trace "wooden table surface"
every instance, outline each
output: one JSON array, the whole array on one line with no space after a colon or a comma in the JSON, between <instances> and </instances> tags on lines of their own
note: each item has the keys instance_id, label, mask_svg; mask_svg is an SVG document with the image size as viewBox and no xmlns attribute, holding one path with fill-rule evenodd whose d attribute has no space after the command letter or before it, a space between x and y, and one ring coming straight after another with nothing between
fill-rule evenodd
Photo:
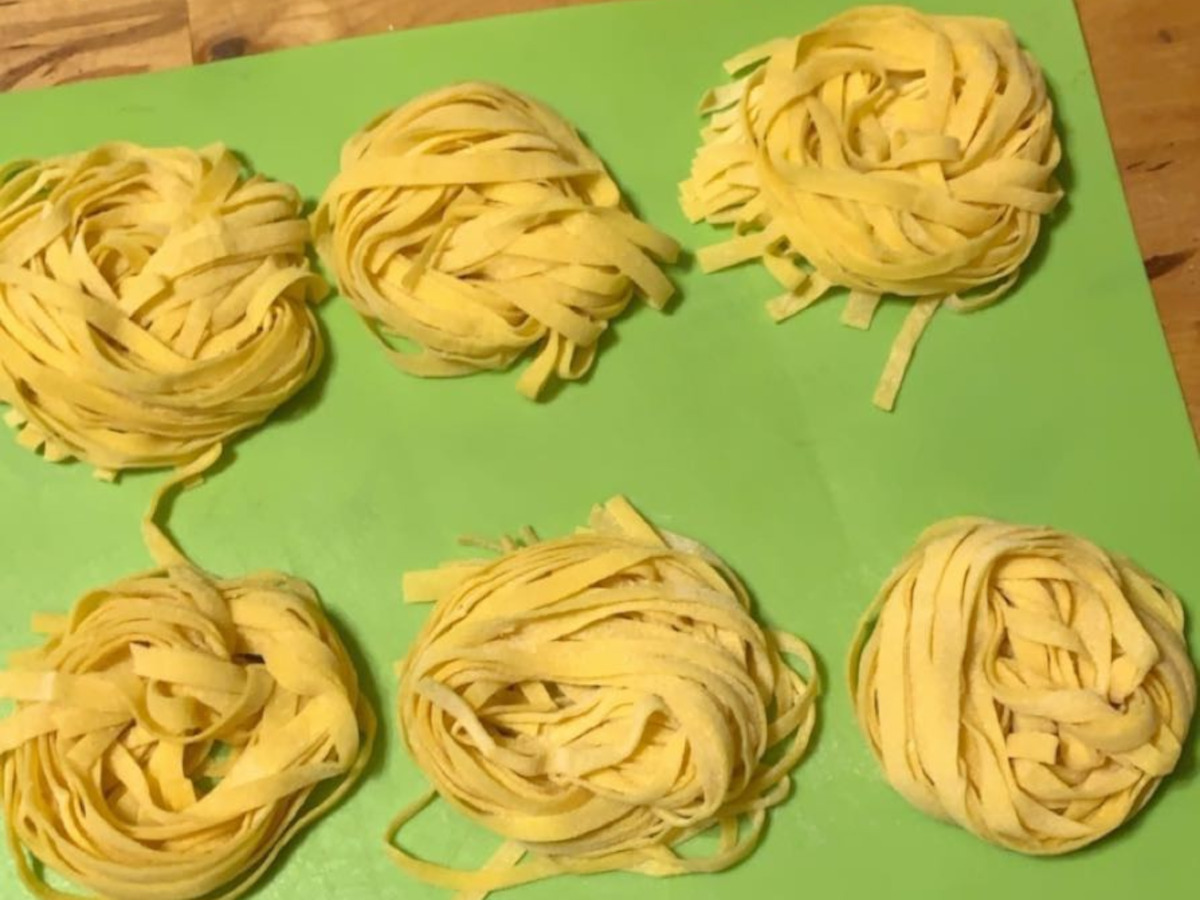
<instances>
[{"instance_id":1,"label":"wooden table surface","mask_svg":"<svg viewBox=\"0 0 1200 900\"><path fill-rule=\"evenodd\" d=\"M1195 0L1075 0L1084 28L1145 265L1196 434L1200 439L1200 3ZM521 10L570 5L590 0L0 0L0 90L24 89L110 75L152 71L350 36Z\"/></svg>"}]
</instances>

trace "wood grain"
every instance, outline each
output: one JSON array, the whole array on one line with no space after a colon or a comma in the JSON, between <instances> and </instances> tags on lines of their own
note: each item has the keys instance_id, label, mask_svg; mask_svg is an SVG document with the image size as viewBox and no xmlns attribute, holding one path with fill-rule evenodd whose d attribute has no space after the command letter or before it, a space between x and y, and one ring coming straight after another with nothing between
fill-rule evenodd
<instances>
[{"instance_id":1,"label":"wood grain","mask_svg":"<svg viewBox=\"0 0 1200 900\"><path fill-rule=\"evenodd\" d=\"M186 0L7 0L0 0L0 90L35 87L109 75L128 74L186 65L192 61Z\"/></svg>"},{"instance_id":2,"label":"wood grain","mask_svg":"<svg viewBox=\"0 0 1200 900\"><path fill-rule=\"evenodd\" d=\"M1146 267L1196 434L1200 440L1200 1L1186 0L1076 0ZM597 0L0 0L0 89L30 88L91 77L161 69L345 37L498 14L590 2Z\"/></svg>"},{"instance_id":3,"label":"wood grain","mask_svg":"<svg viewBox=\"0 0 1200 900\"><path fill-rule=\"evenodd\" d=\"M1171 353L1188 406L1194 432L1200 442L1200 4L1192 0L1141 0L1137 4L1104 0L1076 0L1144 261Z\"/></svg>"},{"instance_id":4,"label":"wood grain","mask_svg":"<svg viewBox=\"0 0 1200 900\"><path fill-rule=\"evenodd\" d=\"M309 44L350 36L376 33L500 14L581 4L597 0L427 0L420 2L389 0L187 0L190 12L193 57L198 63L285 47Z\"/></svg>"}]
</instances>

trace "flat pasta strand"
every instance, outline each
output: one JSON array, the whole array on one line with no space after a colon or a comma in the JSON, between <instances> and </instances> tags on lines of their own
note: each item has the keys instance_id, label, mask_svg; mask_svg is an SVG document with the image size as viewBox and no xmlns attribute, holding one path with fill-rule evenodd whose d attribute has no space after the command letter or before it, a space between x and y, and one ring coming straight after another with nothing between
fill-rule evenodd
<instances>
[{"instance_id":1,"label":"flat pasta strand","mask_svg":"<svg viewBox=\"0 0 1200 900\"><path fill-rule=\"evenodd\" d=\"M34 628L47 634L44 645L15 655L0 676L0 698L15 702L15 710L0 723L0 778L8 843L22 881L39 899L67 900L82 896L54 889L30 857L72 881L113 900L231 900L248 892L294 835L336 803L361 776L372 747L376 723L349 657L310 584L274 571L223 580L192 566L156 526L151 510L145 529L159 568L86 593L66 616L35 616ZM197 475L220 455L219 444L158 491L155 508L167 490Z\"/></svg>"},{"instance_id":2,"label":"flat pasta strand","mask_svg":"<svg viewBox=\"0 0 1200 900\"><path fill-rule=\"evenodd\" d=\"M54 461L76 457L94 466L99 477L111 479L122 470L182 465L234 435L258 424L314 376L321 360L322 343L310 305L326 293L324 282L310 270L305 254L310 230L301 214L301 198L292 186L244 175L238 158L219 144L198 151L109 143L83 153L0 166L0 401L11 407L5 421L18 430L18 442Z\"/></svg>"},{"instance_id":3,"label":"flat pasta strand","mask_svg":"<svg viewBox=\"0 0 1200 900\"><path fill-rule=\"evenodd\" d=\"M1183 608L1171 590L1127 560L1109 554L1084 539L1052 530L972 518L948 520L929 528L889 578L860 623L849 657L849 681L860 726L891 785L920 810L954 823L991 842L1028 854L1063 854L1099 840L1136 814L1176 765L1195 710L1197 681L1185 642Z\"/></svg>"},{"instance_id":4,"label":"flat pasta strand","mask_svg":"<svg viewBox=\"0 0 1200 900\"><path fill-rule=\"evenodd\" d=\"M522 394L534 399L555 379L576 380L591 369L600 336L638 290L652 307L663 308L674 289L653 260L675 261L679 245L627 212L616 184L572 126L538 101L502 87L473 81L434 91L376 119L344 144L340 172L328 188L312 220L318 248L344 294L384 344L393 363L404 371L424 377L460 376L483 370L506 369L531 348L540 348L517 385Z\"/></svg>"},{"instance_id":5,"label":"flat pasta strand","mask_svg":"<svg viewBox=\"0 0 1200 900\"><path fill-rule=\"evenodd\" d=\"M900 6L850 9L812 32L755 47L726 62L725 69L738 80L708 92L700 107L708 121L688 179L681 184L681 205L691 220L734 226L735 237L698 253L701 268L709 272L759 258L787 292L767 305L777 322L806 309L835 285L851 290L843 323L865 329L882 294L933 304L908 318L873 399L878 408L892 410L915 343L938 305L969 311L996 302L1012 287L1038 236L1042 216L1052 211L1063 194L1053 175L1062 153L1042 72L1005 22L993 19L926 15Z\"/></svg>"},{"instance_id":6,"label":"flat pasta strand","mask_svg":"<svg viewBox=\"0 0 1200 900\"><path fill-rule=\"evenodd\" d=\"M655 876L724 870L749 855L759 840L767 812L790 792L790 774L805 752L816 720L817 670L808 646L789 634L764 631L751 616L749 595L737 577L714 554L693 541L654 528L620 497L594 510L589 527L559 540L506 542L495 561L459 562L404 578L408 600L437 602L399 671L398 716L408 750L447 803L506 839L498 854L479 871L463 871L423 860L396 845L397 834L436 795L432 792L399 813L387 834L388 853L403 870L428 883L460 891L465 898L559 874L627 870ZM706 857L684 857L677 849L690 838L715 827L721 835L715 853ZM784 662L784 654L800 661L809 674L802 675Z\"/></svg>"}]
</instances>

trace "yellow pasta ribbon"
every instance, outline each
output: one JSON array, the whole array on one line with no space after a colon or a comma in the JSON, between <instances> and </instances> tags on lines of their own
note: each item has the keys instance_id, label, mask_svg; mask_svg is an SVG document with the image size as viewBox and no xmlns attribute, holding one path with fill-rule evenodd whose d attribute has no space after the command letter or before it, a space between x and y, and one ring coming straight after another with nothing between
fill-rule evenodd
<instances>
[{"instance_id":1,"label":"yellow pasta ribbon","mask_svg":"<svg viewBox=\"0 0 1200 900\"><path fill-rule=\"evenodd\" d=\"M654 308L663 308L674 288L652 259L675 261L678 244L631 215L603 164L568 122L534 99L492 84L471 82L436 90L374 120L344 145L339 174L330 185L312 219L318 250L341 288L401 370L424 377L446 377L507 368L531 347L541 348L517 384L522 394L535 399L552 379L576 380L591 368L599 341L610 321L626 309L636 288Z\"/></svg>"},{"instance_id":2,"label":"yellow pasta ribbon","mask_svg":"<svg viewBox=\"0 0 1200 900\"><path fill-rule=\"evenodd\" d=\"M350 659L311 585L275 571L222 580L192 566L154 524L152 509L145 531L160 568L86 593L66 616L35 616L34 628L47 636L44 645L15 655L0 676L0 698L15 701L15 710L0 723L0 775L8 843L23 883L42 900L83 897L53 888L30 858L104 897L119 900L229 900L250 890L294 834L334 805L363 773L376 727ZM158 491L155 507L166 491L210 466L220 453L219 444Z\"/></svg>"},{"instance_id":3,"label":"yellow pasta ribbon","mask_svg":"<svg viewBox=\"0 0 1200 900\"><path fill-rule=\"evenodd\" d=\"M560 874L628 870L656 876L723 870L746 857L757 845L770 808L783 801L790 789L789 773L805 753L816 718L817 670L809 648L795 636L762 630L750 615L750 599L740 581L717 557L696 542L656 529L619 496L593 512L590 527L562 539L501 546L505 554L492 562L463 562L405 576L407 600L437 603L405 660L400 664L399 717L407 747L436 789L454 808L507 839L495 857L479 871L461 871L423 860L395 845L396 834L433 798L429 794L400 813L386 836L389 853L400 867L421 880L477 898L490 891ZM719 846L708 858L684 857L678 845L711 828L719 829ZM799 659L810 673L804 677L784 662L783 653Z\"/></svg>"},{"instance_id":4,"label":"yellow pasta ribbon","mask_svg":"<svg viewBox=\"0 0 1200 900\"><path fill-rule=\"evenodd\" d=\"M929 528L889 578L861 622L849 657L849 680L860 726L891 785L919 810L954 823L991 842L1028 854L1062 854L1099 840L1138 812L1177 764L1196 704L1195 673L1184 641L1184 610L1171 590L1127 560L1112 556L1084 539L1055 531L974 518L948 520Z\"/></svg>"},{"instance_id":5,"label":"yellow pasta ribbon","mask_svg":"<svg viewBox=\"0 0 1200 900\"><path fill-rule=\"evenodd\" d=\"M19 431L18 442L54 461L75 457L94 465L100 478L113 478L120 470L180 465L263 420L316 374L323 348L310 305L326 293L324 282L309 269L305 253L310 232L295 188L256 176L245 178L238 158L218 144L200 150L151 148L113 142L79 154L0 166L0 401L12 407L5 420Z\"/></svg>"},{"instance_id":6,"label":"yellow pasta ribbon","mask_svg":"<svg viewBox=\"0 0 1200 900\"><path fill-rule=\"evenodd\" d=\"M851 289L842 322L866 329L884 293L915 301L896 340L873 399L878 407L891 410L917 342L938 306L970 311L996 302L1012 287L1038 236L1041 216L1051 212L1063 194L1052 176L1062 152L1043 75L1005 22L993 19L925 15L904 7L862 7L841 14L809 33L756 46L727 61L724 68L737 80L708 92L700 108L709 120L689 178L681 186L681 205L691 220L733 225L736 236L697 254L702 270L713 271L758 258L786 291L768 303L770 316L780 322L808 308L836 285Z\"/></svg>"}]
</instances>

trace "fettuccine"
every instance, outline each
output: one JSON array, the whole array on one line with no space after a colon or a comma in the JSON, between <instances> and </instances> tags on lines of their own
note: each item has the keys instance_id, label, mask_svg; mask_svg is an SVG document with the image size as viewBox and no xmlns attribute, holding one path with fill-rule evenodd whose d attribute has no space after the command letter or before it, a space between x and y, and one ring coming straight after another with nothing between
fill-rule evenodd
<instances>
[{"instance_id":1,"label":"fettuccine","mask_svg":"<svg viewBox=\"0 0 1200 900\"><path fill-rule=\"evenodd\" d=\"M16 710L0 723L0 774L8 841L23 883L42 900L70 900L78 895L57 891L30 857L74 882L114 900L230 900L245 893L258 881L287 842L339 799L361 775L372 746L375 724L351 661L310 584L274 571L223 580L188 563L148 516L145 534L160 568L86 593L66 616L35 616L34 628L47 636L44 645L15 655L0 676L0 698L15 701ZM219 446L167 484L159 494L214 462Z\"/></svg>"},{"instance_id":2,"label":"fettuccine","mask_svg":"<svg viewBox=\"0 0 1200 900\"><path fill-rule=\"evenodd\" d=\"M786 292L767 303L776 322L798 314L838 285L851 289L842 320L853 327L868 328L883 294L912 299L913 307L892 348L873 400L880 408L891 410L917 341L939 306L971 311L997 301L1012 287L1039 234L1040 218L1052 210L1063 194L1052 176L1062 154L1041 69L1002 20L926 15L899 6L851 9L808 34L763 43L729 60L724 68L738 79L706 94L700 110L710 118L688 180L681 185L681 204L691 220L734 225L735 237L697 254L705 272L759 258Z\"/></svg>"},{"instance_id":3,"label":"fettuccine","mask_svg":"<svg viewBox=\"0 0 1200 900\"><path fill-rule=\"evenodd\" d=\"M0 401L12 406L5 420L19 431L18 442L54 461L75 457L92 464L101 478L113 478L120 470L182 465L237 433L257 425L314 376L323 350L310 305L326 293L324 282L310 270L305 255L309 232L295 188L256 176L245 178L238 158L218 144L198 151L112 143L78 154L0 167Z\"/></svg>"},{"instance_id":4,"label":"fettuccine","mask_svg":"<svg viewBox=\"0 0 1200 900\"><path fill-rule=\"evenodd\" d=\"M679 249L674 241L638 220L625 209L619 190L602 163L567 122L531 98L492 84L464 83L434 91L380 117L345 143L339 176L329 186L313 220L318 249L348 299L384 344L393 363L406 372L430 378L507 368L533 346L540 350L517 384L522 394L535 399L552 379L578 380L591 368L601 335L638 289L652 307L663 308L674 289L652 258L673 262Z\"/></svg>"},{"instance_id":5,"label":"fettuccine","mask_svg":"<svg viewBox=\"0 0 1200 900\"><path fill-rule=\"evenodd\" d=\"M1183 637L1183 607L1170 589L1126 560L1108 554L1086 540L1044 528L1021 527L983 519L957 519L934 525L893 573L862 620L849 659L849 678L861 727L891 784L919 810L955 823L985 839L1030 854L1063 854L1104 837L1139 811L1178 762L1196 703L1195 675Z\"/></svg>"},{"instance_id":6,"label":"fettuccine","mask_svg":"<svg viewBox=\"0 0 1200 900\"><path fill-rule=\"evenodd\" d=\"M656 876L723 870L749 855L759 840L769 809L787 797L790 771L804 755L815 722L816 668L807 645L789 634L764 632L750 615L748 595L736 576L715 556L693 541L657 530L618 497L594 512L590 527L564 539L505 546L496 561L459 563L405 577L409 601L435 600L437 605L400 669L399 715L407 747L443 799L507 840L482 871L461 871L420 859L395 845L396 834L433 796L424 798L398 815L388 836L390 854L403 869L434 885L470 892L471 896L557 874L628 870ZM717 827L720 846L708 857L684 856L677 850L689 837ZM810 673L803 677L783 662L782 653L798 658Z\"/></svg>"}]
</instances>

